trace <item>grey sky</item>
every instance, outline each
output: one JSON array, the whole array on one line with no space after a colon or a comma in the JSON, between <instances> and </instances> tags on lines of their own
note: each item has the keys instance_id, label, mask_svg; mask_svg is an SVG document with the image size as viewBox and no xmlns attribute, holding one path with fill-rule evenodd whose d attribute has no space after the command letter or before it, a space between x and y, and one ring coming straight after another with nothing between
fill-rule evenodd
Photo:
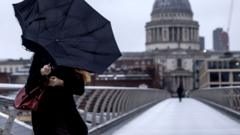
<instances>
[{"instance_id":1,"label":"grey sky","mask_svg":"<svg viewBox=\"0 0 240 135\"><path fill-rule=\"evenodd\" d=\"M86 0L91 5L103 15L112 22L112 24L117 41L121 51L145 51L145 23L150 20L150 15L154 1L155 0ZM200 35L205 36L206 42L206 48L211 50L212 46L212 31L217 27L222 27L226 30L229 11L230 4L230 0L190 0L194 14L194 19L198 21L200 25ZM31 53L27 52L21 47L21 43L20 39L21 31L18 23L14 16L12 5L14 3L22 1L20 0L0 0L0 59L11 58L20 58L18 57L29 58L31 55ZM239 12L240 6L240 0L235 0L234 9L234 13L231 27L230 36L230 46L231 50L240 50L240 39L238 33L240 29L237 24L240 24L240 16Z\"/></svg>"}]
</instances>

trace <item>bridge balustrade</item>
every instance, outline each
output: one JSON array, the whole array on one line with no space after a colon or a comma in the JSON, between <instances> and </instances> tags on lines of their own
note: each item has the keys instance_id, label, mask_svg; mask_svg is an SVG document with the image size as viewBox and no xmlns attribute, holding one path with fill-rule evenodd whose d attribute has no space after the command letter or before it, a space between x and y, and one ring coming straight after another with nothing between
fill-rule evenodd
<instances>
[{"instance_id":1,"label":"bridge balustrade","mask_svg":"<svg viewBox=\"0 0 240 135\"><path fill-rule=\"evenodd\" d=\"M225 107L238 112L239 114L240 112L240 87L222 87L220 88L208 88L197 90L191 93L191 97L192 97L209 101L214 103Z\"/></svg>"},{"instance_id":2,"label":"bridge balustrade","mask_svg":"<svg viewBox=\"0 0 240 135\"><path fill-rule=\"evenodd\" d=\"M99 134L101 129L105 129L111 127L108 125L114 125L113 123L119 122L130 117L134 114L140 112L145 109L171 96L165 90L142 88L115 87L104 87L88 86L82 96L74 96L76 102L77 108L82 117L87 124L90 130L90 134ZM15 134L19 134L20 130L24 135L31 134L32 130L31 126L26 125L31 124L30 119L30 112L26 111L20 111L13 108L13 104L14 96L8 97L4 96L0 96L0 112L6 114L11 117L5 117L5 121L0 119L0 129L2 129L3 135L9 135L10 133ZM0 90L10 90L16 93L17 90L23 86L21 85L14 85L8 84L0 85ZM16 119L21 120L29 121L27 122L16 125ZM22 130L24 126L25 130Z\"/></svg>"}]
</instances>

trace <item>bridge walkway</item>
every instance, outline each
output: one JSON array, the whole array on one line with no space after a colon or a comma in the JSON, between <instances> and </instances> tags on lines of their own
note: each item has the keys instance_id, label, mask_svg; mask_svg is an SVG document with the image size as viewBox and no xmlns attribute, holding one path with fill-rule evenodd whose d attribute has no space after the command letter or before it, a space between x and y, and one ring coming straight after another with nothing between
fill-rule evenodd
<instances>
[{"instance_id":1,"label":"bridge walkway","mask_svg":"<svg viewBox=\"0 0 240 135\"><path fill-rule=\"evenodd\" d=\"M236 121L216 110L196 100L189 98L183 99L183 102L179 103L178 99L172 98L173 99L168 99L154 106L145 112L128 122L121 126L114 129L101 135L240 135L240 123Z\"/></svg>"}]
</instances>

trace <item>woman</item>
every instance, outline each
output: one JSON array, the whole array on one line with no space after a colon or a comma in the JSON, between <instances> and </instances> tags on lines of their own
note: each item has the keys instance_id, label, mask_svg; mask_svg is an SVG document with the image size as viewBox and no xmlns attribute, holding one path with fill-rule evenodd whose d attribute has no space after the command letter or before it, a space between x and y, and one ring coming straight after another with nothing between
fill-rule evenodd
<instances>
[{"instance_id":1,"label":"woman","mask_svg":"<svg viewBox=\"0 0 240 135\"><path fill-rule=\"evenodd\" d=\"M56 66L54 62L51 57L42 51L34 54L33 61L30 70L30 74L25 87L27 93L31 91L35 86L45 85L44 87L45 89L44 94L39 104L39 109L36 111L32 111L32 120L33 130L35 135L88 135L88 130L86 125L80 116L79 112L77 110L73 96L73 93L77 93L79 95L83 94L84 90L84 79L83 75L78 73L72 68L60 66Z\"/></svg>"}]
</instances>

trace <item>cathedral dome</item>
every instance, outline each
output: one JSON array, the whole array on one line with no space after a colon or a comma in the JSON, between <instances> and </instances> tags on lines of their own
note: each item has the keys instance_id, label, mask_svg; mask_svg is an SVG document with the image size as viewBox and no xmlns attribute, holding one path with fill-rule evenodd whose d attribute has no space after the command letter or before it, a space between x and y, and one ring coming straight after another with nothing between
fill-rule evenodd
<instances>
[{"instance_id":1,"label":"cathedral dome","mask_svg":"<svg viewBox=\"0 0 240 135\"><path fill-rule=\"evenodd\" d=\"M193 20L193 14L189 0L155 0L155 2L153 6L153 10L151 16L151 21L147 23L145 27L146 29L146 47L147 51L169 50L173 50L177 49L182 50L200 50L199 39L199 26L198 22Z\"/></svg>"},{"instance_id":2,"label":"cathedral dome","mask_svg":"<svg viewBox=\"0 0 240 135\"><path fill-rule=\"evenodd\" d=\"M169 13L183 13L191 15L193 14L191 7L191 6L188 0L156 0L154 4L152 14L153 16L158 14Z\"/></svg>"}]
</instances>

